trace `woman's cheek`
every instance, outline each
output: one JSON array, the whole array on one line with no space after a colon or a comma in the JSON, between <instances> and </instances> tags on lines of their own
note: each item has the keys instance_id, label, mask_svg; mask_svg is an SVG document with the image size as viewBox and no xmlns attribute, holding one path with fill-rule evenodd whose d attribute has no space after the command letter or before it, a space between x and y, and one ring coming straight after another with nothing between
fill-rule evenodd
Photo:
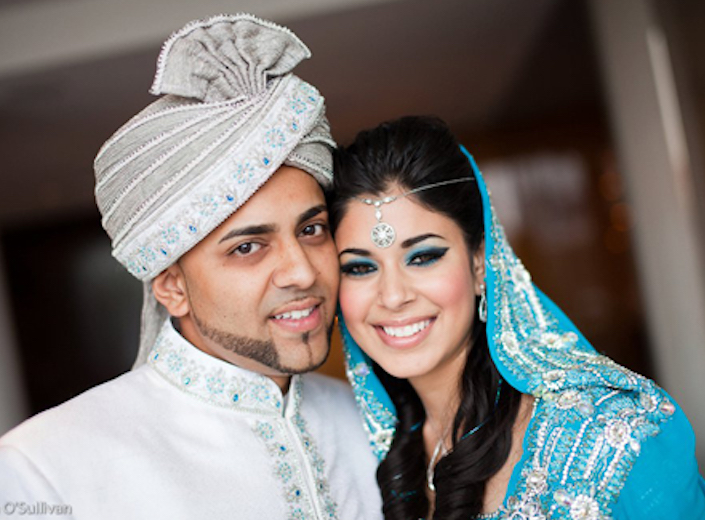
<instances>
[{"instance_id":1,"label":"woman's cheek","mask_svg":"<svg viewBox=\"0 0 705 520\"><path fill-rule=\"evenodd\" d=\"M350 284L342 279L339 294L339 303L348 329L355 338L357 330L361 328L367 313L366 307L367 307L364 296L365 292L356 290L350 287Z\"/></svg>"},{"instance_id":2,"label":"woman's cheek","mask_svg":"<svg viewBox=\"0 0 705 520\"><path fill-rule=\"evenodd\" d=\"M475 299L474 288L474 279L468 266L461 261L453 261L445 264L442 271L437 271L432 275L422 276L417 282L418 293L422 294L439 307L447 311L465 309L469 306L471 307Z\"/></svg>"},{"instance_id":3,"label":"woman's cheek","mask_svg":"<svg viewBox=\"0 0 705 520\"><path fill-rule=\"evenodd\" d=\"M453 307L466 304L469 298L475 299L472 287L472 281L463 270L459 270L453 275L436 280L436 286L433 293L437 295L438 304L444 307Z\"/></svg>"}]
</instances>

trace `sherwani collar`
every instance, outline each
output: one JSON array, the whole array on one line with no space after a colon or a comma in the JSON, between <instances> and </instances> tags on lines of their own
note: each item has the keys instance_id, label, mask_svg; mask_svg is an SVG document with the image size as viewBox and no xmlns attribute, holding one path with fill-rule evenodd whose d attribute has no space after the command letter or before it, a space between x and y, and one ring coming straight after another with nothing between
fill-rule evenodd
<instances>
[{"instance_id":1,"label":"sherwani collar","mask_svg":"<svg viewBox=\"0 0 705 520\"><path fill-rule=\"evenodd\" d=\"M205 353L186 340L174 327L168 318L164 323L148 358L147 362L158 374L180 390L191 396L211 405L240 411L266 414L283 415L286 408L288 416L299 407L301 396L301 377L296 375L292 377L287 405L278 385L271 379L261 374L244 369Z\"/></svg>"}]
</instances>

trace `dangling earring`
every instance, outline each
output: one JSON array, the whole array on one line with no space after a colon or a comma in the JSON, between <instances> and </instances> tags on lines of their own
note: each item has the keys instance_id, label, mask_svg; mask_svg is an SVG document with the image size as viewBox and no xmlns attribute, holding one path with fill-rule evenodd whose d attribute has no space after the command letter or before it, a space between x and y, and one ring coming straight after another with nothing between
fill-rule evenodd
<instances>
[{"instance_id":1,"label":"dangling earring","mask_svg":"<svg viewBox=\"0 0 705 520\"><path fill-rule=\"evenodd\" d=\"M487 307L486 292L486 288L483 283L481 286L481 292L480 301L478 307L478 312L479 318L483 323L487 323Z\"/></svg>"}]
</instances>

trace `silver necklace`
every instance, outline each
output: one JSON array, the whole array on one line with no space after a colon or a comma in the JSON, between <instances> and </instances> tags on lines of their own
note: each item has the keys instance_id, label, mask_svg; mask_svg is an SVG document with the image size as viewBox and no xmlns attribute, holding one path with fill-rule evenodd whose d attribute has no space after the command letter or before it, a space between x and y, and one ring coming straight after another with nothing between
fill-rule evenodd
<instances>
[{"instance_id":1,"label":"silver necklace","mask_svg":"<svg viewBox=\"0 0 705 520\"><path fill-rule=\"evenodd\" d=\"M435 467L438 460L448 454L448 451L445 446L445 438L450 428L450 424L446 429L444 433L440 435L427 467L426 475L428 488L433 492L437 491L433 482L435 474ZM442 454L440 453L441 449L444 450Z\"/></svg>"},{"instance_id":2,"label":"silver necklace","mask_svg":"<svg viewBox=\"0 0 705 520\"><path fill-rule=\"evenodd\" d=\"M391 203L401 198L432 188L450 184L473 181L475 177L466 177L456 179L446 180L413 189L399 195L389 196L379 199L352 197L360 202L375 207L375 216L377 223L372 229L370 234L372 242L379 248L386 248L391 246L394 242L396 238L396 233L393 227L389 224L382 221L382 216L381 207L382 205Z\"/></svg>"},{"instance_id":3,"label":"silver necklace","mask_svg":"<svg viewBox=\"0 0 705 520\"><path fill-rule=\"evenodd\" d=\"M440 436L426 470L427 486L432 492L436 491L435 485L433 481L435 476L435 467L438 460L448 454L448 451L445 447L444 440L447 435L450 428L450 424L446 429L444 433ZM501 393L503 379L500 378L495 399L493 410L482 422L464 434L460 439L461 441L471 436L481 429L495 413ZM443 453L439 454L441 449L443 449ZM435 427L432 423L432 427L437 431Z\"/></svg>"}]
</instances>

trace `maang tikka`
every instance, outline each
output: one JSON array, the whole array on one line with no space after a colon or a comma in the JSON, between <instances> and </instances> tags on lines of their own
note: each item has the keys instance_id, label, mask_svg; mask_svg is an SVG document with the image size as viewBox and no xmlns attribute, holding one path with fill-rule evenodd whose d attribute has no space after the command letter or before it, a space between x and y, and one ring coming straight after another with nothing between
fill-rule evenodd
<instances>
[{"instance_id":1,"label":"maang tikka","mask_svg":"<svg viewBox=\"0 0 705 520\"><path fill-rule=\"evenodd\" d=\"M415 193L436 187L463 182L473 181L474 177L464 177L461 178L442 181L413 189L399 195L389 196L380 199L376 199L353 197L359 201L375 208L375 216L377 223L372 229L370 234L372 242L379 248L386 248L391 246L394 242L396 238L396 232L390 224L382 221L381 205L391 203L401 198L406 197Z\"/></svg>"}]
</instances>

